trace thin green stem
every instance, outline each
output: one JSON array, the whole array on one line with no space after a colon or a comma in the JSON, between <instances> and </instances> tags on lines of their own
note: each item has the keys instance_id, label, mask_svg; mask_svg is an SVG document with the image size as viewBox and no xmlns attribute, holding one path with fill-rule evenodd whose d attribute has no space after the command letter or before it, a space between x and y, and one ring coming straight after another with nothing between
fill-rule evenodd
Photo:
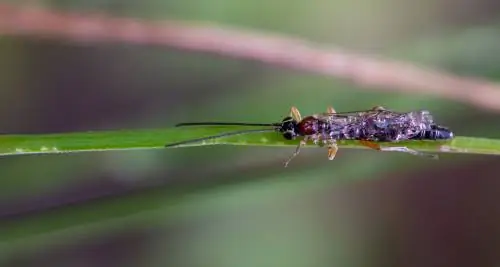
<instances>
[{"instance_id":1,"label":"thin green stem","mask_svg":"<svg viewBox=\"0 0 500 267\"><path fill-rule=\"evenodd\" d=\"M0 135L0 155L5 156L14 155L60 153L70 153L90 151L101 151L147 149L161 149L167 144L214 135L229 131L235 131L249 129L249 127L237 127L215 126L213 127L197 127L150 129L106 131L42 134L6 135ZM443 142L431 141L412 141L396 143L383 143L382 146L404 146L416 150L432 152L500 155L500 140L494 139L458 136L452 140ZM216 139L207 140L203 142L187 144L181 146L199 146L219 144L259 146L297 146L298 140L286 141L279 133L271 132L268 133L255 133L225 137ZM367 148L355 141L340 141L338 145L342 148Z\"/></svg>"}]
</instances>

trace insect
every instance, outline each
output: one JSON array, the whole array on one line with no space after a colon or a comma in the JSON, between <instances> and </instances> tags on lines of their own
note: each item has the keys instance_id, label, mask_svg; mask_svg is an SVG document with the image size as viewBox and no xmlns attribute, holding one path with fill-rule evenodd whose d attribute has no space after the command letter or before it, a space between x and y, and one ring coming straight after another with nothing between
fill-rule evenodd
<instances>
[{"instance_id":1,"label":"insect","mask_svg":"<svg viewBox=\"0 0 500 267\"><path fill-rule=\"evenodd\" d=\"M301 148L311 141L316 145L328 147L328 159L333 160L338 152L337 140L357 140L364 146L381 151L398 151L420 156L426 156L437 159L437 155L429 154L414 150L404 146L398 146L382 147L378 142L394 142L413 140L448 140L454 137L454 133L447 128L435 123L430 112L425 110L406 112L396 112L377 106L369 110L338 113L332 107L328 107L325 113L314 114L303 118L296 107L291 108L289 116L285 117L280 123L201 122L183 123L176 125L177 126L214 125L266 126L266 128L235 131L166 145L166 147L173 147L185 144L200 142L206 140L235 135L259 132L268 132L275 131L281 133L286 140L293 140L300 137L302 139L294 152L285 163L285 168L300 152Z\"/></svg>"}]
</instances>

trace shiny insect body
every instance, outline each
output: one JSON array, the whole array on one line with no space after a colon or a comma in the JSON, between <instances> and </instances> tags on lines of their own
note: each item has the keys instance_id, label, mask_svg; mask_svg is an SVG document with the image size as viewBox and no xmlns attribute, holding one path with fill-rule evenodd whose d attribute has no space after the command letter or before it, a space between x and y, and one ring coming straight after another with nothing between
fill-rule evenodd
<instances>
[{"instance_id":1,"label":"shiny insect body","mask_svg":"<svg viewBox=\"0 0 500 267\"><path fill-rule=\"evenodd\" d=\"M264 129L254 129L224 133L218 135L166 145L169 147L174 146L233 135L255 132L263 132L276 131L281 133L285 139L290 140L302 138L293 155L284 163L286 167L292 159L299 154L301 148L311 141L316 145L328 147L328 159L333 160L338 150L337 141L342 140L358 140L361 144L370 148L382 151L393 151L406 152L411 154L436 158L437 155L428 154L407 148L403 146L397 147L393 146L387 147L380 146L379 142L395 142L411 140L447 140L453 138L453 132L446 128L435 123L429 111L415 111L403 113L391 111L379 106L369 110L353 112L338 113L330 106L325 113L320 113L302 118L298 108L291 107L290 115L284 118L281 123L262 124L248 123L208 122L179 124L176 126L205 125L232 125L255 126L272 126Z\"/></svg>"}]
</instances>

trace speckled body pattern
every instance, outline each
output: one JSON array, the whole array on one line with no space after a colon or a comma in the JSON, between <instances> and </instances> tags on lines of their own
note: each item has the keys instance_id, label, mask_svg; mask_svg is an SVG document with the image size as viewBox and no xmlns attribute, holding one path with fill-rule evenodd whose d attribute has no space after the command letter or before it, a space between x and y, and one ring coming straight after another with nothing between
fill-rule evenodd
<instances>
[{"instance_id":1,"label":"speckled body pattern","mask_svg":"<svg viewBox=\"0 0 500 267\"><path fill-rule=\"evenodd\" d=\"M319 141L336 140L362 140L378 142L379 141L394 142L406 140L441 140L453 138L453 133L446 128L438 125L434 123L432 116L429 111L415 111L404 113L399 113L387 110L370 110L370 111L346 113L322 113L306 117L298 123L296 125L294 130L298 135L307 136L316 143Z\"/></svg>"}]
</instances>

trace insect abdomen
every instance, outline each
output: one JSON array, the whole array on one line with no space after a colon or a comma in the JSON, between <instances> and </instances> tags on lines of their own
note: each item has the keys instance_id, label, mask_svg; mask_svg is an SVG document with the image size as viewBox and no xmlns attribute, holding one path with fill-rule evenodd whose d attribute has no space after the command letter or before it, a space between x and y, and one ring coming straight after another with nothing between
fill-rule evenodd
<instances>
[{"instance_id":1,"label":"insect abdomen","mask_svg":"<svg viewBox=\"0 0 500 267\"><path fill-rule=\"evenodd\" d=\"M424 130L411 139L426 140L446 140L453 139L454 135L453 132L446 128L436 126L429 130Z\"/></svg>"}]
</instances>

